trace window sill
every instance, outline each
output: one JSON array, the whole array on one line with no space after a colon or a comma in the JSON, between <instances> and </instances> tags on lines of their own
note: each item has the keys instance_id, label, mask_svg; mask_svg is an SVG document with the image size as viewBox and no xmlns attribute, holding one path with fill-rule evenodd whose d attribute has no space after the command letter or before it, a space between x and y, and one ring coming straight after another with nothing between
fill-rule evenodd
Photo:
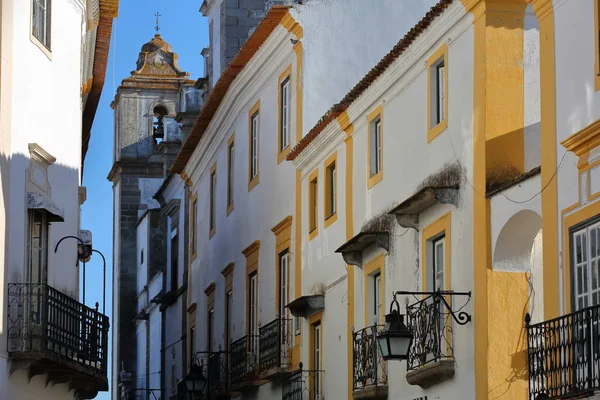
<instances>
[{"instance_id":1,"label":"window sill","mask_svg":"<svg viewBox=\"0 0 600 400\"><path fill-rule=\"evenodd\" d=\"M383 169L376 174L368 179L367 184L367 189L370 189L378 183L383 179Z\"/></svg>"},{"instance_id":2,"label":"window sill","mask_svg":"<svg viewBox=\"0 0 600 400\"><path fill-rule=\"evenodd\" d=\"M249 192L255 187L259 184L259 175L257 175L249 181L248 186L248 192Z\"/></svg>"},{"instance_id":3,"label":"window sill","mask_svg":"<svg viewBox=\"0 0 600 400\"><path fill-rule=\"evenodd\" d=\"M39 48L46 56L51 62L52 60L52 54L51 50L47 47L38 39L30 32L30 38L31 42Z\"/></svg>"},{"instance_id":4,"label":"window sill","mask_svg":"<svg viewBox=\"0 0 600 400\"><path fill-rule=\"evenodd\" d=\"M234 204L233 202L227 206L227 216L229 216L234 209Z\"/></svg>"},{"instance_id":5,"label":"window sill","mask_svg":"<svg viewBox=\"0 0 600 400\"><path fill-rule=\"evenodd\" d=\"M428 143L432 141L443 132L447 129L447 119L444 119L444 120L437 124L436 126L432 127L428 130L427 139Z\"/></svg>"},{"instance_id":6,"label":"window sill","mask_svg":"<svg viewBox=\"0 0 600 400\"><path fill-rule=\"evenodd\" d=\"M277 159L277 163L278 165L283 161L285 160L291 149L291 145L287 145L282 151L278 153Z\"/></svg>"},{"instance_id":7,"label":"window sill","mask_svg":"<svg viewBox=\"0 0 600 400\"><path fill-rule=\"evenodd\" d=\"M318 227L314 227L309 233L309 241L313 240L318 234Z\"/></svg>"},{"instance_id":8,"label":"window sill","mask_svg":"<svg viewBox=\"0 0 600 400\"><path fill-rule=\"evenodd\" d=\"M324 224L324 228L326 229L331 225L337 221L337 213L338 212L334 213L325 219Z\"/></svg>"}]
</instances>

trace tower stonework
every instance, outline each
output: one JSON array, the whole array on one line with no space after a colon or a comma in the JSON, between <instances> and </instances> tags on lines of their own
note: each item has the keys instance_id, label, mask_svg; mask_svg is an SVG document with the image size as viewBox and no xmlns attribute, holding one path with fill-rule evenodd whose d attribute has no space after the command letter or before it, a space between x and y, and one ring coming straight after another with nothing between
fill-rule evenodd
<instances>
[{"instance_id":1,"label":"tower stonework","mask_svg":"<svg viewBox=\"0 0 600 400\"><path fill-rule=\"evenodd\" d=\"M273 0L204 0L200 9L201 13L208 18L209 32L209 47L202 52L206 60L205 65L205 74L208 79L209 88L213 87L223 71L244 44L252 30L256 27L265 15L266 9Z\"/></svg>"},{"instance_id":2,"label":"tower stonework","mask_svg":"<svg viewBox=\"0 0 600 400\"><path fill-rule=\"evenodd\" d=\"M147 250L145 255L138 253L136 227L140 218L147 212L161 207L153 197L169 173L171 164L181 145L182 138L179 126L175 119L188 87L193 86L188 73L182 71L177 64L177 55L158 33L152 40L142 46L134 72L120 84L111 106L114 112L113 166L107 178L113 183L113 278L112 369L112 400L121 399L126 391L121 378L129 377L127 384L130 388L135 388L138 377L146 374L146 371L137 371L136 362L138 355L135 320L138 315L138 272L144 268L149 278L165 266L164 254L156 250L165 248L159 243ZM153 238L163 238L162 232L152 231ZM137 398L134 391L124 397Z\"/></svg>"}]
</instances>

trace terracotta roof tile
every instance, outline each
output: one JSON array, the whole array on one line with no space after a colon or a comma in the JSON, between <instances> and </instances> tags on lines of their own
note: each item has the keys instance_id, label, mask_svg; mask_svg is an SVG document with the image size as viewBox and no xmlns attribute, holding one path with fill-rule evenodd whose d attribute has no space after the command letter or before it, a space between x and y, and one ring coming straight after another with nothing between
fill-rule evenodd
<instances>
[{"instance_id":1,"label":"terracotta roof tile","mask_svg":"<svg viewBox=\"0 0 600 400\"><path fill-rule=\"evenodd\" d=\"M347 110L352 103L370 87L372 83L388 69L393 62L397 60L422 32L424 32L431 24L454 0L440 0L437 4L433 6L427 14L412 28L404 36L381 61L370 70L346 95L340 102L334 105L321 117L317 123L297 145L291 150L286 159L293 160L333 121L345 111Z\"/></svg>"},{"instance_id":2,"label":"terracotta roof tile","mask_svg":"<svg viewBox=\"0 0 600 400\"><path fill-rule=\"evenodd\" d=\"M182 146L172 167L171 171L175 173L181 173L185 167L227 92L229 88L239 74L269 36L279 24L289 11L289 7L285 6L272 6L265 17L260 23L221 75L208 97L194 124L188 137Z\"/></svg>"}]
</instances>

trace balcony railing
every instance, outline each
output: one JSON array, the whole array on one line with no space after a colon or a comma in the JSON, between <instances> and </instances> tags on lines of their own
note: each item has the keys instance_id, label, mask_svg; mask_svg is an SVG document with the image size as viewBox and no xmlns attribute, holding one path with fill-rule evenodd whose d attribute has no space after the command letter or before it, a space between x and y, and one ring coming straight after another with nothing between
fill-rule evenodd
<instances>
[{"instance_id":1,"label":"balcony railing","mask_svg":"<svg viewBox=\"0 0 600 400\"><path fill-rule=\"evenodd\" d=\"M600 389L600 305L590 307L550 320L530 325L530 316L526 316L528 348L529 387L530 400L547 399L560 399L588 395Z\"/></svg>"},{"instance_id":2,"label":"balcony railing","mask_svg":"<svg viewBox=\"0 0 600 400\"><path fill-rule=\"evenodd\" d=\"M387 364L383 359L376 338L377 334L385 328L381 325L374 325L353 333L353 390L355 391L374 386L383 386L387 385Z\"/></svg>"},{"instance_id":3,"label":"balcony railing","mask_svg":"<svg viewBox=\"0 0 600 400\"><path fill-rule=\"evenodd\" d=\"M258 379L258 341L259 337L256 335L247 335L232 343L230 348L231 364L231 384L237 384Z\"/></svg>"},{"instance_id":4,"label":"balcony railing","mask_svg":"<svg viewBox=\"0 0 600 400\"><path fill-rule=\"evenodd\" d=\"M8 283L8 350L12 358L37 358L48 357L61 360L106 377L107 369L107 352L109 321L108 317L80 303L74 299L45 284Z\"/></svg>"},{"instance_id":5,"label":"balcony railing","mask_svg":"<svg viewBox=\"0 0 600 400\"><path fill-rule=\"evenodd\" d=\"M302 368L302 364L300 364L300 369L293 372L282 381L282 400L324 400L325 398L323 390L324 376L324 371L304 370Z\"/></svg>"},{"instance_id":6,"label":"balcony railing","mask_svg":"<svg viewBox=\"0 0 600 400\"><path fill-rule=\"evenodd\" d=\"M454 361L451 336L451 316L433 296L429 296L411 305L407 306L407 323L413 334L413 342L408 355L408 371L416 370L430 363L445 360Z\"/></svg>"},{"instance_id":7,"label":"balcony railing","mask_svg":"<svg viewBox=\"0 0 600 400\"><path fill-rule=\"evenodd\" d=\"M193 364L201 367L204 375L207 380L208 393L216 398L226 393L230 392L229 375L227 369L228 364L227 353L222 351L216 352L197 352L194 356L192 363Z\"/></svg>"},{"instance_id":8,"label":"balcony railing","mask_svg":"<svg viewBox=\"0 0 600 400\"><path fill-rule=\"evenodd\" d=\"M259 331L260 372L267 371L273 368L289 368L291 361L291 354L293 334L292 331L292 319L278 318L266 325L261 327Z\"/></svg>"}]
</instances>

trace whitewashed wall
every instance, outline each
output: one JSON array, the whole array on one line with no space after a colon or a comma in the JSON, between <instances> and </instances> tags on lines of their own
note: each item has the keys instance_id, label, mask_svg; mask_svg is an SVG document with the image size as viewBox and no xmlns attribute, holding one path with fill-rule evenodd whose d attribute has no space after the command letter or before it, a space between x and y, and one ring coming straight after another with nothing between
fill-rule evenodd
<instances>
[{"instance_id":1,"label":"whitewashed wall","mask_svg":"<svg viewBox=\"0 0 600 400\"><path fill-rule=\"evenodd\" d=\"M366 221L410 197L425 178L443 168L445 164L460 162L464 169L466 178L472 181L473 40L472 18L466 14L460 3L455 3L435 21L436 28L422 33L413 44L347 111L354 126L353 143L353 200L354 234L358 233ZM332 123L295 162L302 172L303 248L303 291L309 292L313 281L330 285L346 273L342 256L332 252L345 242L345 218L346 146L342 141L343 135L337 123ZM424 390L406 383L406 362L388 362L389 397L410 399L426 395L430 398L471 398L473 381L473 324L455 328L454 345L457 367L454 379ZM435 205L420 214L419 227L423 228L451 211L451 288L458 291L473 291L472 232L472 191L465 181L459 195L458 207L451 205ZM347 385L337 382L347 382L347 370L338 368L340 358L346 366L347 339L347 307L337 288L326 293L325 308L323 315L325 385L326 397L345 398ZM393 290L421 290L419 261L421 256L421 233L395 225L394 235L391 239L393 250L385 259L385 277L384 304L387 313ZM424 61L444 42L448 42L448 129L427 144L427 73ZM367 115L381 104L383 108L383 180L367 191ZM338 220L323 230L324 161L337 149ZM308 243L308 176L315 168L319 168L319 234ZM353 290L355 297L354 327L357 331L372 323L365 323L364 271L358 267L354 267L355 283ZM363 254L365 263L386 251L370 248ZM308 354L308 342L304 341L303 350L305 361ZM340 290L347 291L347 281L341 281ZM472 303L464 309L472 315Z\"/></svg>"},{"instance_id":2,"label":"whitewashed wall","mask_svg":"<svg viewBox=\"0 0 600 400\"><path fill-rule=\"evenodd\" d=\"M600 119L600 93L595 88L595 49L598 33L594 21L594 0L588 0L575 2L560 0L553 0L554 10L555 36L556 99L556 146L558 198L558 237L559 267L569 260L564 260L565 248L562 211L580 201L582 206L587 205L587 175L582 174L580 183L577 166L578 158L571 152L567 152L560 142ZM566 311L565 305L571 300L565 298L565 282L562 272L559 277L561 285L560 299L561 313Z\"/></svg>"},{"instance_id":3,"label":"whitewashed wall","mask_svg":"<svg viewBox=\"0 0 600 400\"><path fill-rule=\"evenodd\" d=\"M6 236L7 240L5 264L0 270L0 292L4 293L7 283L22 281L26 259L26 229L27 225L26 170L29 166L28 143L37 143L58 160L47 169L52 200L65 211L65 222L53 223L50 228L48 264L48 283L53 287L75 298L79 299L79 271L76 265L76 240L65 240L56 254L52 250L60 238L67 235L76 235L79 227L79 210L78 189L81 172L81 93L80 89L82 36L85 20L84 2L77 0L53 2L52 17L52 49L50 57L30 39L31 17L31 1L12 1L2 3L2 84L3 122L1 132L3 146L1 163L2 167L3 191L7 229ZM3 399L72 399L74 395L65 384L46 386L46 377L38 376L29 381L26 372L20 371L9 376L6 348L6 327L5 306L0 308L0 385Z\"/></svg>"},{"instance_id":4,"label":"whitewashed wall","mask_svg":"<svg viewBox=\"0 0 600 400\"><path fill-rule=\"evenodd\" d=\"M347 92L422 18L437 1L433 0L412 0L408 2L400 2L396 0L309 0L294 8L293 15L304 29L303 45L305 50L304 59L304 102L303 123L306 133L331 106L340 101Z\"/></svg>"}]
</instances>

